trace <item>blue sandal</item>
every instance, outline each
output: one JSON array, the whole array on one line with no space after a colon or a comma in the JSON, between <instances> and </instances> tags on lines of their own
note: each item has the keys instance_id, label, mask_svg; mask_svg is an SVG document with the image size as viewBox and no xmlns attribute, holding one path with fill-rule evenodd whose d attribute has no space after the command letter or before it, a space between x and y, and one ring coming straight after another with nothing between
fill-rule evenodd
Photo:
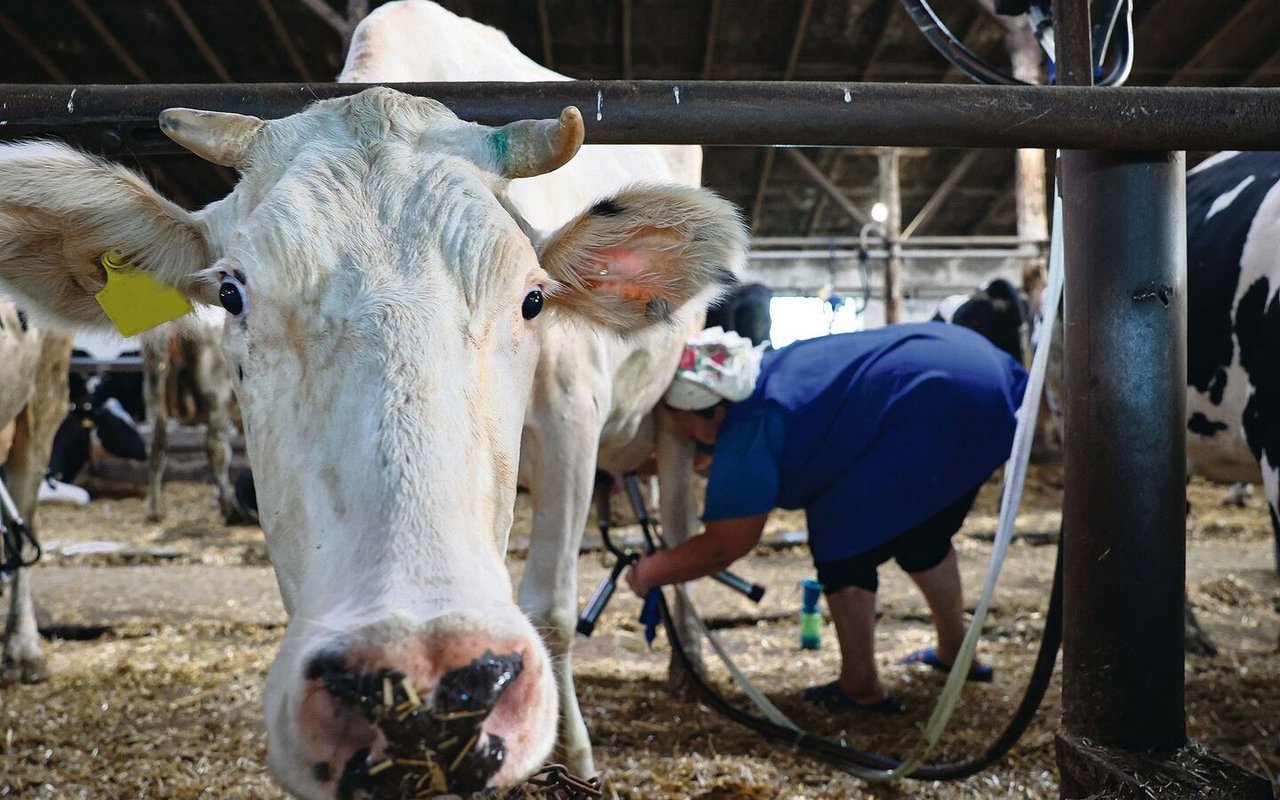
<instances>
[{"instance_id":1,"label":"blue sandal","mask_svg":"<svg viewBox=\"0 0 1280 800\"><path fill-rule=\"evenodd\" d=\"M938 657L935 648L928 648L911 653L903 659L902 663L907 665L914 664L923 664L943 673L949 673L952 666L945 663ZM972 663L966 679L971 682L988 683L992 682L994 677L994 668L987 664Z\"/></svg>"},{"instance_id":2,"label":"blue sandal","mask_svg":"<svg viewBox=\"0 0 1280 800\"><path fill-rule=\"evenodd\" d=\"M802 699L820 706L831 712L841 712L855 710L886 714L896 714L902 712L902 705L896 697L889 696L879 701L863 704L857 702L850 697L834 681L827 684L810 687L802 691Z\"/></svg>"}]
</instances>

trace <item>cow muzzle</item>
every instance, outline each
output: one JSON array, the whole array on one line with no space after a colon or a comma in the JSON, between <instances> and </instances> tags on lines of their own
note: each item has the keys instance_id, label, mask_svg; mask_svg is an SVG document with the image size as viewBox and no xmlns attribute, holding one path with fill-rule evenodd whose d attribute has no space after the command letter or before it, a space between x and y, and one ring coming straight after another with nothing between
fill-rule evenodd
<instances>
[{"instance_id":1,"label":"cow muzzle","mask_svg":"<svg viewBox=\"0 0 1280 800\"><path fill-rule=\"evenodd\" d=\"M488 652L467 665L446 673L430 697L424 698L411 677L389 669L370 674L348 670L340 661L324 660L313 662L308 679L320 682L332 701L362 719L379 733L384 743L376 757L369 746L352 753L337 782L338 797L353 798L358 791L373 799L419 796L425 791L462 793L478 791L499 771L506 758L506 741L496 733L484 733L484 724L499 701L523 670L523 658L518 652L499 656Z\"/></svg>"},{"instance_id":2,"label":"cow muzzle","mask_svg":"<svg viewBox=\"0 0 1280 800\"><path fill-rule=\"evenodd\" d=\"M530 629L529 635L491 637L459 632L443 637L418 638L416 643L391 647L350 647L343 651L323 650L305 661L297 723L301 758L311 779L308 796L377 800L469 793L516 782L540 765L553 743L556 708L545 652Z\"/></svg>"}]
</instances>

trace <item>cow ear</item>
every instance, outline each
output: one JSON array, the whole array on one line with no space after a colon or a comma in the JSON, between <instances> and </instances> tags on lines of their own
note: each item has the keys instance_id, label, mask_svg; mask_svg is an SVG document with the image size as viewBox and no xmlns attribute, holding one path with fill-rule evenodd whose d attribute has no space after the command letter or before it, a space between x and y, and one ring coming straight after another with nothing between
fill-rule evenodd
<instances>
[{"instance_id":1,"label":"cow ear","mask_svg":"<svg viewBox=\"0 0 1280 800\"><path fill-rule=\"evenodd\" d=\"M95 158L56 142L30 142L0 147L0 288L49 320L74 327L104 326L109 322L93 295L105 286L106 272L101 263L103 254L117 250L116 257L146 271L161 282L194 293L198 284L196 273L207 264L207 251L202 229L187 211L165 199L141 177L118 165Z\"/></svg>"},{"instance_id":2,"label":"cow ear","mask_svg":"<svg viewBox=\"0 0 1280 800\"><path fill-rule=\"evenodd\" d=\"M708 190L681 186L635 186L596 204L555 233L542 247L542 266L559 285L549 298L553 307L623 333L670 319L674 310L696 297L708 300L736 282L747 252L747 234L736 208Z\"/></svg>"}]
</instances>

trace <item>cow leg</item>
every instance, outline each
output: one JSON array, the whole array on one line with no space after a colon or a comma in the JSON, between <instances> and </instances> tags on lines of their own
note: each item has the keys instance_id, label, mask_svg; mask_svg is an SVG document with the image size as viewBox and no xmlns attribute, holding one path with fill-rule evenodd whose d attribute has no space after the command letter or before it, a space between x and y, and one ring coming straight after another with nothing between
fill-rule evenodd
<instances>
[{"instance_id":1,"label":"cow leg","mask_svg":"<svg viewBox=\"0 0 1280 800\"><path fill-rule=\"evenodd\" d=\"M150 522L161 522L167 513L163 491L163 479L167 458L167 438L168 408L166 400L166 390L170 366L166 338L160 335L146 337L142 350L144 365L144 390L147 412L151 425L151 438L148 449L148 487L146 504L147 510L146 520Z\"/></svg>"},{"instance_id":2,"label":"cow leg","mask_svg":"<svg viewBox=\"0 0 1280 800\"><path fill-rule=\"evenodd\" d=\"M528 555L518 594L518 603L543 635L550 652L560 703L560 744L566 764L572 772L585 776L596 775L589 735L579 707L573 682L571 653L577 618L577 560L593 491L598 427L562 428L567 419L579 424L592 418L591 412L579 409L580 404L566 403L564 408L558 408L560 425L551 436L526 435L522 456L522 467L527 466L534 513Z\"/></svg>"},{"instance_id":3,"label":"cow leg","mask_svg":"<svg viewBox=\"0 0 1280 800\"><path fill-rule=\"evenodd\" d=\"M53 437L67 410L67 381L71 342L68 338L46 334L42 345L41 358L32 399L15 420L13 441L5 464L6 482L20 514L34 529L39 485L44 476L50 455ZM35 683L47 680L47 672L36 622L30 584L30 570L20 568L15 572L0 669L0 687L17 682Z\"/></svg>"},{"instance_id":4,"label":"cow leg","mask_svg":"<svg viewBox=\"0 0 1280 800\"><path fill-rule=\"evenodd\" d=\"M1275 568L1278 575L1280 575L1280 515L1278 515L1277 508L1280 504L1280 475L1276 475L1276 470L1268 470L1273 473L1270 481L1264 480L1268 503L1270 519L1273 528Z\"/></svg>"},{"instance_id":5,"label":"cow leg","mask_svg":"<svg viewBox=\"0 0 1280 800\"><path fill-rule=\"evenodd\" d=\"M670 413L660 405L654 412L657 431L657 473L659 485L659 513L664 538L669 548L684 542L697 531L698 504L693 483L694 441L675 432ZM699 672L703 672L701 637L696 635L693 622L694 612L678 595L673 612L676 629L687 654ZM668 684L673 692L685 696L691 695L692 687L681 663L673 653L668 672Z\"/></svg>"},{"instance_id":6,"label":"cow leg","mask_svg":"<svg viewBox=\"0 0 1280 800\"><path fill-rule=\"evenodd\" d=\"M216 490L216 496L223 519L229 525L247 524L252 521L238 503L229 475L231 456L230 431L230 411L232 400L232 384L226 363L215 342L202 342L198 356L197 374L202 403L206 411L206 450Z\"/></svg>"},{"instance_id":7,"label":"cow leg","mask_svg":"<svg viewBox=\"0 0 1280 800\"><path fill-rule=\"evenodd\" d=\"M1218 650L1210 638L1200 625L1191 606L1189 598L1184 598L1184 650L1188 653L1204 656L1217 656Z\"/></svg>"}]
</instances>

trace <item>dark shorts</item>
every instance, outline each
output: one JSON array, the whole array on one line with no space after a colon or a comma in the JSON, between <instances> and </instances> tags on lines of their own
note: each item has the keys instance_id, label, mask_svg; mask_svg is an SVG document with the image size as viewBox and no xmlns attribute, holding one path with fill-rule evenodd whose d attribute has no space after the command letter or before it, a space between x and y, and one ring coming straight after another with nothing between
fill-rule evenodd
<instances>
[{"instance_id":1,"label":"dark shorts","mask_svg":"<svg viewBox=\"0 0 1280 800\"><path fill-rule=\"evenodd\" d=\"M941 563L951 550L951 538L960 529L978 494L979 486L970 491L936 514L878 547L851 557L816 564L818 581L823 584L823 592L828 595L853 585L875 593L878 587L877 567L892 558L908 573L917 573L929 570Z\"/></svg>"}]
</instances>

